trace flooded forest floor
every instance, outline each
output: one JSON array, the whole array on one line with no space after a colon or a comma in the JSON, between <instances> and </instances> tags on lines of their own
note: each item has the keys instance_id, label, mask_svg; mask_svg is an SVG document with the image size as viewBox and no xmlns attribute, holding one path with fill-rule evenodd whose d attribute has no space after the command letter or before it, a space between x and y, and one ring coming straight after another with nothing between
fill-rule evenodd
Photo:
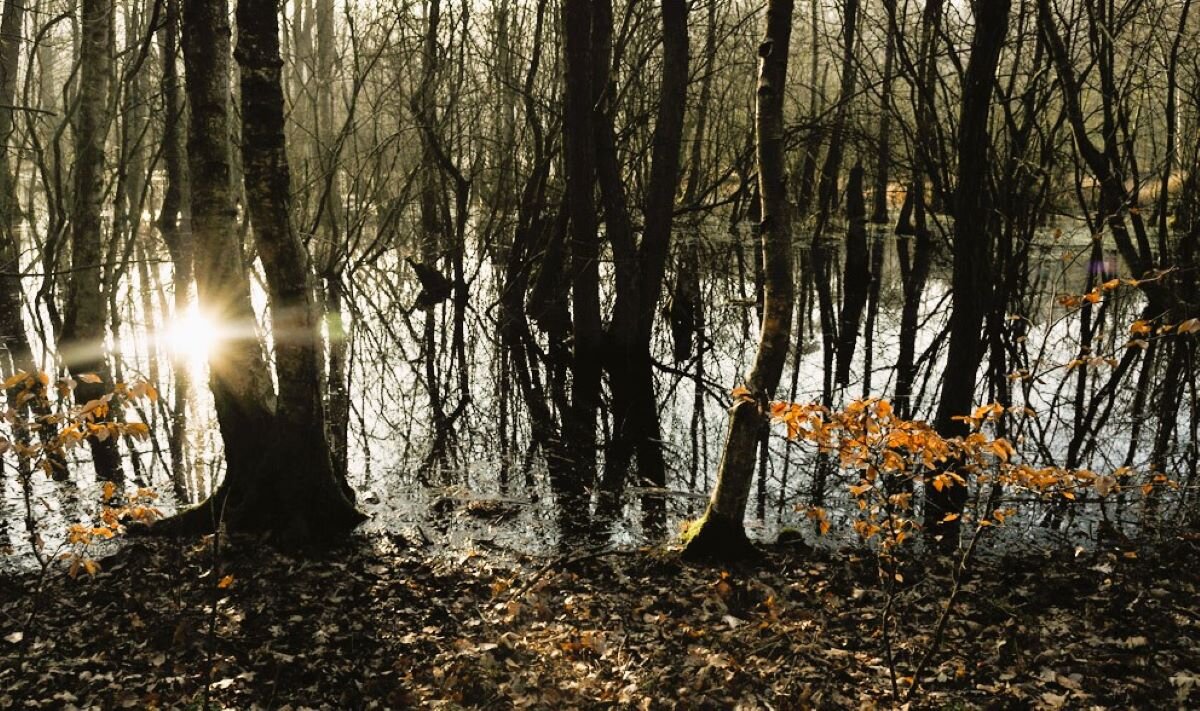
<instances>
[{"instance_id":1,"label":"flooded forest floor","mask_svg":"<svg viewBox=\"0 0 1200 711\"><path fill-rule=\"evenodd\" d=\"M672 548L608 549L539 557L472 550L447 555L402 534L369 534L315 560L292 559L245 540L179 542L132 540L102 564L95 576L68 577L62 565L0 579L0 708L572 708L705 709L894 708L905 702L906 687L929 647L952 585L952 565L915 558L901 568L902 583L881 584L876 554L865 550L822 551L799 544L767 546L757 564L729 569L684 563ZM1179 708L1200 705L1200 614L1194 605L1200 576L1200 536L1183 532L1152 546L978 556L971 564L938 643L909 702L909 708Z\"/></svg>"}]
</instances>

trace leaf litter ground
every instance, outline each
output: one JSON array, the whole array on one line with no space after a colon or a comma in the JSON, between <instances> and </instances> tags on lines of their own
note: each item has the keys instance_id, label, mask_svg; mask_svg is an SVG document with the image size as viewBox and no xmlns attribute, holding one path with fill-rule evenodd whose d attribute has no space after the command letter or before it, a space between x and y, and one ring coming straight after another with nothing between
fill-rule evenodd
<instances>
[{"instance_id":1,"label":"leaf litter ground","mask_svg":"<svg viewBox=\"0 0 1200 711\"><path fill-rule=\"evenodd\" d=\"M94 576L71 579L56 568L42 581L34 573L0 578L0 708L223 708L595 708L768 709L896 707L880 626L885 599L870 551L827 552L777 546L755 566L739 569L686 565L669 549L582 551L551 559L494 553L441 554L397 535L363 537L317 560L300 561L237 539L223 544L220 568L214 572L212 543L131 541ZM911 708L1185 708L1200 705L1200 616L1195 605L1200 541L1179 537L1137 557L1116 550L983 557L972 570L941 645L910 704ZM891 638L901 692L930 638L950 585L946 570L914 563L896 593Z\"/></svg>"}]
</instances>

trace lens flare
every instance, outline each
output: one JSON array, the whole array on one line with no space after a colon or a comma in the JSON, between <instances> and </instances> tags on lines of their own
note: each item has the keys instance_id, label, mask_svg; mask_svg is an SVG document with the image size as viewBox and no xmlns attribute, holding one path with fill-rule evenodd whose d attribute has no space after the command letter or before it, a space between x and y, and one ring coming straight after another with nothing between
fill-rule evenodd
<instances>
[{"instance_id":1,"label":"lens flare","mask_svg":"<svg viewBox=\"0 0 1200 711\"><path fill-rule=\"evenodd\" d=\"M164 331L164 342L175 356L186 359L194 365L203 365L217 346L221 337L220 330L215 322L193 306L188 311L172 320Z\"/></svg>"}]
</instances>

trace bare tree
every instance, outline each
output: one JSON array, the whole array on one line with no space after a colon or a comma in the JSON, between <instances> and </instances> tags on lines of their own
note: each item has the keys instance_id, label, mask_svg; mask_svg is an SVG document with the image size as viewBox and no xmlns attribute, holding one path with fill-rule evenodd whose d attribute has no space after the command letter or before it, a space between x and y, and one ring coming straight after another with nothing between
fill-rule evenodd
<instances>
[{"instance_id":1,"label":"bare tree","mask_svg":"<svg viewBox=\"0 0 1200 711\"><path fill-rule=\"evenodd\" d=\"M241 65L247 194L256 217L257 244L266 258L271 300L272 330L281 391L277 400L255 326L248 279L233 223L233 192L229 135L229 24L224 0L186 0L184 6L184 52L192 117L189 142L193 233L196 239L196 280L200 306L230 334L209 357L210 383L224 442L227 471L221 487L202 505L154 525L153 532L186 534L211 529L222 521L232 530L265 531L287 546L334 541L362 520L344 483L336 479L324 434L317 366L317 341L307 259L289 227L287 209L288 174L283 152L282 95L279 84L278 21L274 4L241 3L238 54Z\"/></svg>"},{"instance_id":2,"label":"bare tree","mask_svg":"<svg viewBox=\"0 0 1200 711\"><path fill-rule=\"evenodd\" d=\"M77 382L75 397L79 405L99 401L114 390L106 356L106 326L108 322L108 290L115 288L115 284L105 283L103 244L104 225L102 215L106 190L105 157L107 135L111 121L110 90L112 15L111 5L103 0L81 0L79 18L82 32L80 41L79 100L75 130L75 156L70 234L72 272L67 294L59 346L63 358ZM124 477L117 437L92 433L88 438L97 477L102 480L120 482Z\"/></svg>"},{"instance_id":3,"label":"bare tree","mask_svg":"<svg viewBox=\"0 0 1200 711\"><path fill-rule=\"evenodd\" d=\"M166 0L162 27L158 28L162 66L161 89L163 108L162 154L165 170L165 184L159 210L158 227L173 264L174 299L173 306L175 315L185 314L190 305L193 282L194 249L191 228L186 142L185 108L178 69L180 28L180 0ZM172 482L176 496L182 501L188 501L187 431L188 427L188 404L191 398L192 384L184 353L176 353L172 366L174 389L168 447L170 452Z\"/></svg>"},{"instance_id":4,"label":"bare tree","mask_svg":"<svg viewBox=\"0 0 1200 711\"><path fill-rule=\"evenodd\" d=\"M599 240L593 195L596 165L592 144L595 135L592 106L601 87L595 87L593 77L597 64L592 32L595 11L592 3L581 0L565 0L562 10L564 66L564 158L566 166L566 197L570 226L570 267L573 321L572 403L564 432L574 451L576 470L573 476L553 483L559 493L562 508L573 516L586 518L588 492L596 478L596 420L600 397L602 369L602 330L599 295Z\"/></svg>"},{"instance_id":5,"label":"bare tree","mask_svg":"<svg viewBox=\"0 0 1200 711\"><path fill-rule=\"evenodd\" d=\"M764 38L759 47L760 64L756 108L756 129L759 182L762 205L761 229L766 278L763 317L758 350L743 393L739 392L730 411L729 428L708 510L697 524L685 552L692 557L737 557L745 555L749 546L743 521L755 465L755 446L769 410L769 403L783 370L789 346L793 305L793 273L791 233L784 178L783 143L783 87L786 80L793 4L790 0L771 0L767 8Z\"/></svg>"},{"instance_id":6,"label":"bare tree","mask_svg":"<svg viewBox=\"0 0 1200 711\"><path fill-rule=\"evenodd\" d=\"M935 425L943 436L965 435L968 427L962 417L968 415L973 404L979 366L986 344L982 336L982 321L990 306L990 271L994 221L989 213L992 200L987 188L990 142L988 120L998 61L1007 33L1010 0L982 0L975 8L976 26L964 82L958 137L958 172L955 190L954 264L949 350ZM941 487L925 486L925 532L947 547L957 546L960 516L966 501L967 486L952 484Z\"/></svg>"}]
</instances>

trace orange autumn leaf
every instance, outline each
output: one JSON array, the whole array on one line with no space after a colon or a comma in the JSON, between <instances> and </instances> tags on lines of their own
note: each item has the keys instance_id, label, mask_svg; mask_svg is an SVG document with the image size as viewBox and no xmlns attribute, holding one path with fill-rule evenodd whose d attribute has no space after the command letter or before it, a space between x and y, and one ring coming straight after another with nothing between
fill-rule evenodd
<instances>
[{"instance_id":1,"label":"orange autumn leaf","mask_svg":"<svg viewBox=\"0 0 1200 711\"><path fill-rule=\"evenodd\" d=\"M1133 322L1130 326L1130 331L1131 335L1148 335L1151 331L1151 326L1144 320L1139 319Z\"/></svg>"},{"instance_id":2,"label":"orange autumn leaf","mask_svg":"<svg viewBox=\"0 0 1200 711\"><path fill-rule=\"evenodd\" d=\"M873 488L871 484L867 483L862 483L864 484L854 485L849 487L850 493L854 496L860 496Z\"/></svg>"}]
</instances>

